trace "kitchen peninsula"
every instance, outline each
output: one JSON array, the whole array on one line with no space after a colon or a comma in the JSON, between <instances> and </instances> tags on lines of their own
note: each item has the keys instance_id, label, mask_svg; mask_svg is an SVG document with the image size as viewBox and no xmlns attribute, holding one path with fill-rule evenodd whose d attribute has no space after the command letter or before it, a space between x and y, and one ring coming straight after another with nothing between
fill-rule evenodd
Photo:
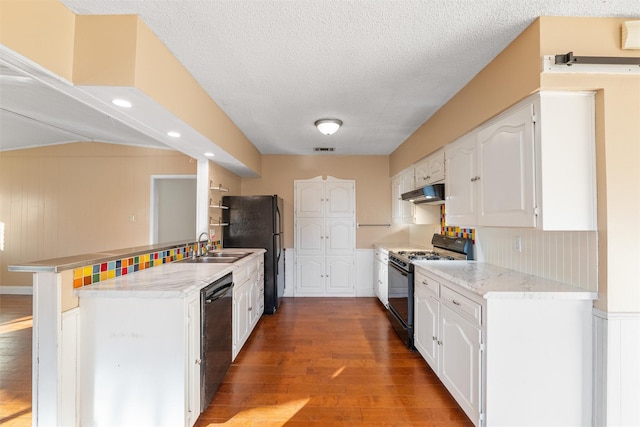
<instances>
[{"instance_id":1,"label":"kitchen peninsula","mask_svg":"<svg viewBox=\"0 0 640 427\"><path fill-rule=\"evenodd\" d=\"M33 272L33 425L193 425L200 412L200 370L199 366L200 332L200 290L215 280L232 272L236 287L233 293L244 292L243 301L256 300L264 295L258 291L262 279L263 249L244 250L249 254L233 263L192 263L187 260L198 248L198 243L187 241L161 245L154 245L43 261L11 266L11 271ZM234 356L238 352L259 318L260 309L238 316L234 306ZM112 364L114 354L129 365ZM110 354L103 354L105 348L114 348ZM245 329L236 334L237 326Z\"/></svg>"}]
</instances>

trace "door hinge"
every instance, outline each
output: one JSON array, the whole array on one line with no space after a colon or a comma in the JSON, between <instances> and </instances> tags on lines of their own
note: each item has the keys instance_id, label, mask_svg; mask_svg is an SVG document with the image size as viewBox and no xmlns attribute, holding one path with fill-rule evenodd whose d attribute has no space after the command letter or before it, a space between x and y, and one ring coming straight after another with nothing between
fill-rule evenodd
<instances>
[{"instance_id":1,"label":"door hinge","mask_svg":"<svg viewBox=\"0 0 640 427\"><path fill-rule=\"evenodd\" d=\"M485 416L483 412L480 412L479 415L479 425L484 425Z\"/></svg>"},{"instance_id":2,"label":"door hinge","mask_svg":"<svg viewBox=\"0 0 640 427\"><path fill-rule=\"evenodd\" d=\"M485 345L484 343L480 343L479 345L479 349L480 351L484 351L485 349Z\"/></svg>"},{"instance_id":3,"label":"door hinge","mask_svg":"<svg viewBox=\"0 0 640 427\"><path fill-rule=\"evenodd\" d=\"M537 122L537 115L534 113L532 113L532 120L533 124L536 124Z\"/></svg>"}]
</instances>

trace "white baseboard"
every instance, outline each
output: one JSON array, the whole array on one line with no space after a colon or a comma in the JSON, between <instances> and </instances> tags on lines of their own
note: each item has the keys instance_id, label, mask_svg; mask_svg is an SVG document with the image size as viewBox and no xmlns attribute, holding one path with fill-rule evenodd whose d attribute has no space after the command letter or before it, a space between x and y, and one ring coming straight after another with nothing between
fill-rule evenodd
<instances>
[{"instance_id":1,"label":"white baseboard","mask_svg":"<svg viewBox=\"0 0 640 427\"><path fill-rule=\"evenodd\" d=\"M594 372L593 425L611 427L636 426L640 425L640 407L637 403L640 399L640 329L640 313L621 313L605 312L594 308L593 313Z\"/></svg>"},{"instance_id":2,"label":"white baseboard","mask_svg":"<svg viewBox=\"0 0 640 427\"><path fill-rule=\"evenodd\" d=\"M0 286L0 294L7 295L33 295L33 286Z\"/></svg>"}]
</instances>

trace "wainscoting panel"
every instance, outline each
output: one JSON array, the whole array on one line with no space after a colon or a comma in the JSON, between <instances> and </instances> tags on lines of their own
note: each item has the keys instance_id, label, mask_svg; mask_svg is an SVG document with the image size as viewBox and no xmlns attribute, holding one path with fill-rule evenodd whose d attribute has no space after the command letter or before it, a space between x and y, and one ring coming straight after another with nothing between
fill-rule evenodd
<instances>
[{"instance_id":1,"label":"wainscoting panel","mask_svg":"<svg viewBox=\"0 0 640 427\"><path fill-rule=\"evenodd\" d=\"M608 313L594 308L593 313L594 329L594 388L593 411L593 426L617 427L640 426L640 359L640 313Z\"/></svg>"},{"instance_id":2,"label":"wainscoting panel","mask_svg":"<svg viewBox=\"0 0 640 427\"><path fill-rule=\"evenodd\" d=\"M597 233L593 231L581 232L559 232L539 231L534 229L514 228L478 228L476 232L476 259L492 264L541 277L566 283L587 290L597 292ZM514 240L520 239L520 252L514 250Z\"/></svg>"}]
</instances>

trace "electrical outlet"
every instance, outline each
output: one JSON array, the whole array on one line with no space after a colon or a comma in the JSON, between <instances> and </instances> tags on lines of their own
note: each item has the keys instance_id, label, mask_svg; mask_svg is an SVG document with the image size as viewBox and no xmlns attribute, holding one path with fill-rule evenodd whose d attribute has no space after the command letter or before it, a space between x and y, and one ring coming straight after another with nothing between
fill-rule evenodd
<instances>
[{"instance_id":1,"label":"electrical outlet","mask_svg":"<svg viewBox=\"0 0 640 427\"><path fill-rule=\"evenodd\" d=\"M522 249L522 245L521 238L522 237L516 236L514 237L513 238L513 250L516 252L521 253Z\"/></svg>"},{"instance_id":2,"label":"electrical outlet","mask_svg":"<svg viewBox=\"0 0 640 427\"><path fill-rule=\"evenodd\" d=\"M129 217L129 221L131 222L135 222L136 220L136 216L134 215L130 215Z\"/></svg>"}]
</instances>

